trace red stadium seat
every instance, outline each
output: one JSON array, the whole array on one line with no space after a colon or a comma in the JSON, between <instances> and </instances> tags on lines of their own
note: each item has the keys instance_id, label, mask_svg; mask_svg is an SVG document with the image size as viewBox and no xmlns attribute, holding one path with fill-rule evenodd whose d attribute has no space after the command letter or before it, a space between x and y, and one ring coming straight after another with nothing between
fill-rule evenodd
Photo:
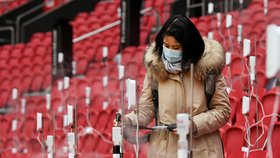
<instances>
[{"instance_id":1,"label":"red stadium seat","mask_svg":"<svg viewBox=\"0 0 280 158\"><path fill-rule=\"evenodd\" d=\"M225 149L225 151L227 154L232 153L236 153L241 152L241 148L242 148L245 142L244 139L245 130L244 127L235 125L228 128L225 132L224 142L223 142Z\"/></svg>"},{"instance_id":2,"label":"red stadium seat","mask_svg":"<svg viewBox=\"0 0 280 158\"><path fill-rule=\"evenodd\" d=\"M271 138L271 142L272 150L275 151L280 150L280 140L279 142L280 138L280 134L279 136L280 130L280 122L276 122L278 123L274 123L276 124L274 125L272 134ZM276 156L275 154L274 156Z\"/></svg>"},{"instance_id":3,"label":"red stadium seat","mask_svg":"<svg viewBox=\"0 0 280 158\"><path fill-rule=\"evenodd\" d=\"M267 132L267 128L266 126L262 126L258 125L256 126L252 126L254 127L250 128L250 144L254 146L249 147L251 148L249 149L256 149L260 150L264 149L264 148L266 144Z\"/></svg>"},{"instance_id":4,"label":"red stadium seat","mask_svg":"<svg viewBox=\"0 0 280 158\"><path fill-rule=\"evenodd\" d=\"M265 116L271 115L273 112L273 110L275 103L276 98L279 97L280 94L276 92L278 91L277 90L278 89L274 88L272 89L265 94L264 95L262 99L263 108L264 110L264 115L260 109L259 114L259 118L257 119L260 119ZM271 121L271 117L265 117L263 121L265 125L269 127ZM280 113L280 109L278 107L278 111L275 113L279 114ZM277 120L278 119L274 120L277 121Z\"/></svg>"}]
</instances>

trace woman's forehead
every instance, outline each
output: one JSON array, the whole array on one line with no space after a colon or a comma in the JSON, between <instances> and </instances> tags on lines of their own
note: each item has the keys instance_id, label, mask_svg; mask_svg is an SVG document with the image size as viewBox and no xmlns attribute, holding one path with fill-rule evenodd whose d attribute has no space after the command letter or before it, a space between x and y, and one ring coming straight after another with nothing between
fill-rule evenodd
<instances>
[{"instance_id":1,"label":"woman's forehead","mask_svg":"<svg viewBox=\"0 0 280 158\"><path fill-rule=\"evenodd\" d=\"M165 44L174 45L182 45L172 36L164 36L163 41Z\"/></svg>"}]
</instances>

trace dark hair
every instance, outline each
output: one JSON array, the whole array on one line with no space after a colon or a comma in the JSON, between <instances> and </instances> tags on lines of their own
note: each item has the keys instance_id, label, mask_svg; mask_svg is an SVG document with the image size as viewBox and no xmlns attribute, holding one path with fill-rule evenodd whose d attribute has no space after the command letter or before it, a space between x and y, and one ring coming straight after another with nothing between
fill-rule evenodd
<instances>
[{"instance_id":1,"label":"dark hair","mask_svg":"<svg viewBox=\"0 0 280 158\"><path fill-rule=\"evenodd\" d=\"M205 47L204 42L198 30L195 26L186 16L180 15L176 15L167 20L158 33L155 40L156 44L154 49L154 53L158 53L159 58L161 57L162 53L163 38L167 35L168 36L172 36L181 44L183 49L182 62L182 67L183 71L184 69L190 62L194 63L194 64L198 62L204 51Z\"/></svg>"}]
</instances>

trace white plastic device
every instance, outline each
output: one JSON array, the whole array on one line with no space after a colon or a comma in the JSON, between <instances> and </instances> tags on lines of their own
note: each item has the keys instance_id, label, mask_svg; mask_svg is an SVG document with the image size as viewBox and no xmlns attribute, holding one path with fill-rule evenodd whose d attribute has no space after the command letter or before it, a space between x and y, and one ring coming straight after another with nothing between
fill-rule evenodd
<instances>
[{"instance_id":1,"label":"white plastic device","mask_svg":"<svg viewBox=\"0 0 280 158\"><path fill-rule=\"evenodd\" d=\"M230 28L232 25L232 15L228 14L226 16L226 28Z\"/></svg>"},{"instance_id":2,"label":"white plastic device","mask_svg":"<svg viewBox=\"0 0 280 158\"><path fill-rule=\"evenodd\" d=\"M177 154L178 158L184 158L188 157L188 148L187 135L189 132L190 121L189 120L189 115L185 113L180 113L176 115L177 123L177 132L179 136L178 145L178 152Z\"/></svg>"},{"instance_id":3,"label":"white plastic device","mask_svg":"<svg viewBox=\"0 0 280 158\"><path fill-rule=\"evenodd\" d=\"M68 114L67 112L68 122L68 126L73 124L73 116L74 110L72 105L68 105L67 108L67 110Z\"/></svg>"},{"instance_id":4,"label":"white plastic device","mask_svg":"<svg viewBox=\"0 0 280 158\"><path fill-rule=\"evenodd\" d=\"M275 76L280 70L280 61L279 63L280 55L280 33L280 26L278 26L274 24L269 24L271 25L268 25L266 30L267 34L266 41L266 76L267 78L271 78Z\"/></svg>"},{"instance_id":5,"label":"white plastic device","mask_svg":"<svg viewBox=\"0 0 280 158\"><path fill-rule=\"evenodd\" d=\"M123 79L124 77L124 66L123 65L119 65L118 68L119 72L118 70L119 74L117 75L119 76L119 80Z\"/></svg>"},{"instance_id":6,"label":"white plastic device","mask_svg":"<svg viewBox=\"0 0 280 158\"><path fill-rule=\"evenodd\" d=\"M108 47L103 47L103 58L107 58L108 54Z\"/></svg>"},{"instance_id":7,"label":"white plastic device","mask_svg":"<svg viewBox=\"0 0 280 158\"><path fill-rule=\"evenodd\" d=\"M214 37L214 35L212 31L208 32L208 37L209 39L213 39Z\"/></svg>"},{"instance_id":8,"label":"white plastic device","mask_svg":"<svg viewBox=\"0 0 280 158\"><path fill-rule=\"evenodd\" d=\"M21 100L21 113L24 114L25 113L26 105L26 100L27 99L23 98Z\"/></svg>"},{"instance_id":9,"label":"white plastic device","mask_svg":"<svg viewBox=\"0 0 280 158\"><path fill-rule=\"evenodd\" d=\"M85 89L86 99L85 97L85 102L88 107L90 103L90 102L91 88L87 86Z\"/></svg>"},{"instance_id":10,"label":"white plastic device","mask_svg":"<svg viewBox=\"0 0 280 158\"><path fill-rule=\"evenodd\" d=\"M74 158L75 156L75 134L71 132L70 131L67 135L68 147L68 157L70 158Z\"/></svg>"},{"instance_id":11,"label":"white plastic device","mask_svg":"<svg viewBox=\"0 0 280 158\"><path fill-rule=\"evenodd\" d=\"M68 124L68 115L63 115L63 125L65 128Z\"/></svg>"},{"instance_id":12,"label":"white plastic device","mask_svg":"<svg viewBox=\"0 0 280 158\"><path fill-rule=\"evenodd\" d=\"M103 110L107 109L108 105L109 105L107 101L104 101L103 104L102 108L103 106Z\"/></svg>"},{"instance_id":13,"label":"white plastic device","mask_svg":"<svg viewBox=\"0 0 280 158\"><path fill-rule=\"evenodd\" d=\"M211 2L209 2L208 5L208 14L212 14L214 10L214 4Z\"/></svg>"},{"instance_id":14,"label":"white plastic device","mask_svg":"<svg viewBox=\"0 0 280 158\"><path fill-rule=\"evenodd\" d=\"M75 75L76 75L77 66L76 61L72 61L72 74Z\"/></svg>"},{"instance_id":15,"label":"white plastic device","mask_svg":"<svg viewBox=\"0 0 280 158\"><path fill-rule=\"evenodd\" d=\"M18 89L17 88L13 88L12 91L12 99L15 100L18 98Z\"/></svg>"},{"instance_id":16,"label":"white plastic device","mask_svg":"<svg viewBox=\"0 0 280 158\"><path fill-rule=\"evenodd\" d=\"M242 32L243 26L240 24L238 24L237 27L237 32L238 34L237 39L238 43L241 43L242 39Z\"/></svg>"},{"instance_id":17,"label":"white plastic device","mask_svg":"<svg viewBox=\"0 0 280 158\"><path fill-rule=\"evenodd\" d=\"M226 52L225 55L225 63L226 65L230 65L231 61L231 52Z\"/></svg>"},{"instance_id":18,"label":"white plastic device","mask_svg":"<svg viewBox=\"0 0 280 158\"><path fill-rule=\"evenodd\" d=\"M12 131L16 131L17 127L17 121L18 120L14 119L12 121Z\"/></svg>"},{"instance_id":19,"label":"white plastic device","mask_svg":"<svg viewBox=\"0 0 280 158\"><path fill-rule=\"evenodd\" d=\"M107 87L108 83L108 76L103 76L103 87Z\"/></svg>"},{"instance_id":20,"label":"white plastic device","mask_svg":"<svg viewBox=\"0 0 280 158\"><path fill-rule=\"evenodd\" d=\"M52 135L48 135L47 138L46 142L47 148L47 152L48 158L53 158L53 151L54 153L53 149L54 141L54 137Z\"/></svg>"},{"instance_id":21,"label":"white plastic device","mask_svg":"<svg viewBox=\"0 0 280 158\"><path fill-rule=\"evenodd\" d=\"M243 96L242 99L242 114L245 115L249 113L250 106L249 101L249 97L245 96Z\"/></svg>"},{"instance_id":22,"label":"white plastic device","mask_svg":"<svg viewBox=\"0 0 280 158\"><path fill-rule=\"evenodd\" d=\"M43 130L42 129L42 113L37 113L37 131Z\"/></svg>"},{"instance_id":23,"label":"white plastic device","mask_svg":"<svg viewBox=\"0 0 280 158\"><path fill-rule=\"evenodd\" d=\"M254 56L250 56L249 59L250 73L250 79L252 82L256 80L256 72L255 68L256 64L256 57Z\"/></svg>"},{"instance_id":24,"label":"white plastic device","mask_svg":"<svg viewBox=\"0 0 280 158\"><path fill-rule=\"evenodd\" d=\"M64 79L64 89L68 89L70 84L70 78L67 76L65 76Z\"/></svg>"},{"instance_id":25,"label":"white plastic device","mask_svg":"<svg viewBox=\"0 0 280 158\"><path fill-rule=\"evenodd\" d=\"M244 39L243 42L243 56L245 57L249 55L250 53L250 47L251 41L248 39Z\"/></svg>"},{"instance_id":26,"label":"white plastic device","mask_svg":"<svg viewBox=\"0 0 280 158\"><path fill-rule=\"evenodd\" d=\"M63 87L63 81L58 81L58 91L62 91Z\"/></svg>"},{"instance_id":27,"label":"white plastic device","mask_svg":"<svg viewBox=\"0 0 280 158\"><path fill-rule=\"evenodd\" d=\"M217 27L220 28L221 26L221 13L217 13Z\"/></svg>"},{"instance_id":28,"label":"white plastic device","mask_svg":"<svg viewBox=\"0 0 280 158\"><path fill-rule=\"evenodd\" d=\"M48 93L46 95L46 109L49 110L51 109L51 95L52 94Z\"/></svg>"},{"instance_id":29,"label":"white plastic device","mask_svg":"<svg viewBox=\"0 0 280 158\"><path fill-rule=\"evenodd\" d=\"M128 109L134 108L136 105L136 82L135 80L127 79L126 81L126 85L128 101Z\"/></svg>"},{"instance_id":30,"label":"white plastic device","mask_svg":"<svg viewBox=\"0 0 280 158\"><path fill-rule=\"evenodd\" d=\"M63 63L64 59L64 54L61 52L59 52L58 55L58 63Z\"/></svg>"}]
</instances>

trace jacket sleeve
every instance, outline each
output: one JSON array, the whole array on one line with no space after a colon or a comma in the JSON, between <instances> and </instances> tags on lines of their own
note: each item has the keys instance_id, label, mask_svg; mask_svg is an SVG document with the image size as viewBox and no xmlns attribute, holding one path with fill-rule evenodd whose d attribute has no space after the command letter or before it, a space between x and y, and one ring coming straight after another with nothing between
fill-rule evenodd
<instances>
[{"instance_id":1,"label":"jacket sleeve","mask_svg":"<svg viewBox=\"0 0 280 158\"><path fill-rule=\"evenodd\" d=\"M194 124L196 125L197 129L196 133L193 135L196 137L216 131L227 123L230 116L231 110L228 94L226 90L226 83L224 77L221 75L217 77L216 83L216 87L215 92L212 97L209 108L211 108L207 111L199 114L193 117Z\"/></svg>"},{"instance_id":2,"label":"jacket sleeve","mask_svg":"<svg viewBox=\"0 0 280 158\"><path fill-rule=\"evenodd\" d=\"M146 75L144 81L142 92L141 96L139 100L139 125L142 126L147 126L153 121L154 115L154 107L152 98L153 98L152 94L151 81L150 77L147 76L149 75ZM126 115L131 121L132 123L132 125L136 125L137 117L136 112L136 108L134 111Z\"/></svg>"}]
</instances>

